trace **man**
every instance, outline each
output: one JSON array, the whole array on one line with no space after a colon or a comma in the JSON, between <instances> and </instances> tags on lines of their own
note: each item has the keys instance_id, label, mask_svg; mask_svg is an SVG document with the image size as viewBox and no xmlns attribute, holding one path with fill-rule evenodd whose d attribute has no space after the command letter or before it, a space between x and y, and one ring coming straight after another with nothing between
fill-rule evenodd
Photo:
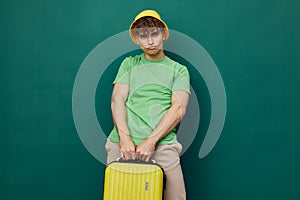
<instances>
[{"instance_id":1,"label":"man","mask_svg":"<svg viewBox=\"0 0 300 200\"><path fill-rule=\"evenodd\" d=\"M108 154L107 159L107 164L120 157L126 160L137 159L147 161L153 159L164 168L165 173L167 177L166 188L164 194L166 200L178 200L186 199L184 180L180 163L180 154L182 147L176 138L176 127L184 116L188 102L190 93L189 74L186 67L172 60L166 56L163 50L163 44L168 39L169 35L168 27L157 12L153 10L146 10L137 15L130 27L130 38L142 49L143 53L139 55L128 57L122 62L114 82L111 107L114 124L115 125L108 138L106 149Z\"/></svg>"}]
</instances>

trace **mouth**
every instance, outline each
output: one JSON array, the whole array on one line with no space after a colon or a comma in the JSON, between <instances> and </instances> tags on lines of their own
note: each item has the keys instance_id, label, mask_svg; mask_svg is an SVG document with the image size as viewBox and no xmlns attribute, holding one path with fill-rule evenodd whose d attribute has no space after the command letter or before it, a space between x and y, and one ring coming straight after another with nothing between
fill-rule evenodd
<instances>
[{"instance_id":1,"label":"mouth","mask_svg":"<svg viewBox=\"0 0 300 200\"><path fill-rule=\"evenodd\" d=\"M156 48L156 46L151 46L146 49L150 50L155 50Z\"/></svg>"}]
</instances>

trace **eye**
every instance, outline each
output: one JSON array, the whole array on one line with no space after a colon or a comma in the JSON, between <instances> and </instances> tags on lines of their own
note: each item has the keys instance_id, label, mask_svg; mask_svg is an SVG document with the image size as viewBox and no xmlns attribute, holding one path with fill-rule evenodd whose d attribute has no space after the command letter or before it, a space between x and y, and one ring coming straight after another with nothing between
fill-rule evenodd
<instances>
[{"instance_id":1,"label":"eye","mask_svg":"<svg viewBox=\"0 0 300 200\"><path fill-rule=\"evenodd\" d=\"M141 39L145 39L145 35L139 35L140 40Z\"/></svg>"},{"instance_id":2,"label":"eye","mask_svg":"<svg viewBox=\"0 0 300 200\"><path fill-rule=\"evenodd\" d=\"M150 35L153 37L157 37L159 34L159 32L157 31L155 32L154 32Z\"/></svg>"}]
</instances>

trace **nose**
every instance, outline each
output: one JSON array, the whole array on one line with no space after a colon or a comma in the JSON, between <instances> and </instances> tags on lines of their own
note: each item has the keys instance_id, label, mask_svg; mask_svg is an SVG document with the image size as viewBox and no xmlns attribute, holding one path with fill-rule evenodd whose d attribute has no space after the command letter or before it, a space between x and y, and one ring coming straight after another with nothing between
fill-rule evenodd
<instances>
[{"instance_id":1,"label":"nose","mask_svg":"<svg viewBox=\"0 0 300 200\"><path fill-rule=\"evenodd\" d=\"M148 36L148 44L151 45L154 43L153 38L150 36Z\"/></svg>"}]
</instances>

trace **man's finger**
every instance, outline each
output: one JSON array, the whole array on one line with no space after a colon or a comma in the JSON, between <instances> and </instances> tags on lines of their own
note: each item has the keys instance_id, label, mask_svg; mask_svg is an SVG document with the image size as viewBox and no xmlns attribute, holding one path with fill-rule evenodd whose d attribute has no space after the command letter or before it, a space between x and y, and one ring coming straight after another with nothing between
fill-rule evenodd
<instances>
[{"instance_id":1,"label":"man's finger","mask_svg":"<svg viewBox=\"0 0 300 200\"><path fill-rule=\"evenodd\" d=\"M145 162L149 162L149 161L151 157L151 155L148 155L147 157L146 155Z\"/></svg>"},{"instance_id":2,"label":"man's finger","mask_svg":"<svg viewBox=\"0 0 300 200\"><path fill-rule=\"evenodd\" d=\"M137 154L136 153L132 153L131 156L132 160L136 160L137 158Z\"/></svg>"},{"instance_id":3,"label":"man's finger","mask_svg":"<svg viewBox=\"0 0 300 200\"><path fill-rule=\"evenodd\" d=\"M120 158L124 159L122 158L124 158L124 154L121 150L120 153Z\"/></svg>"},{"instance_id":4,"label":"man's finger","mask_svg":"<svg viewBox=\"0 0 300 200\"><path fill-rule=\"evenodd\" d=\"M145 153L141 154L141 160L146 161L146 162L149 161L149 160L151 156L152 155L148 153Z\"/></svg>"}]
</instances>

